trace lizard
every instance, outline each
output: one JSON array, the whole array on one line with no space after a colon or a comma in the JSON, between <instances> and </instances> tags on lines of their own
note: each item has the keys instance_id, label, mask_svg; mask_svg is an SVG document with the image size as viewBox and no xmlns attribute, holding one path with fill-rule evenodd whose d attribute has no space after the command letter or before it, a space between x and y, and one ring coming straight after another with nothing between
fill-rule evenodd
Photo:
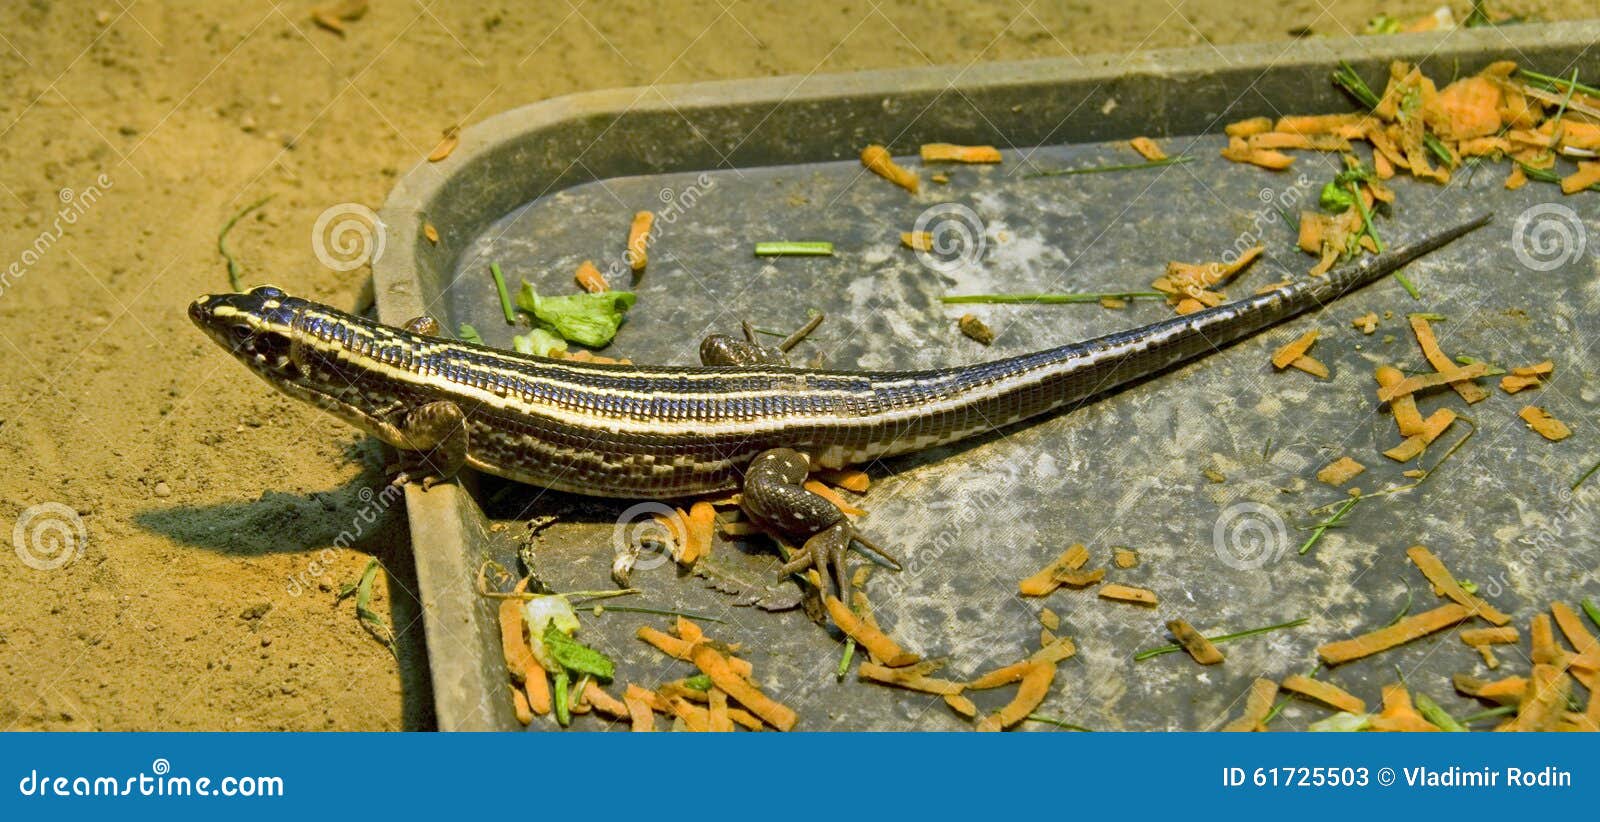
<instances>
[{"instance_id":1,"label":"lizard","mask_svg":"<svg viewBox=\"0 0 1600 822\"><path fill-rule=\"evenodd\" d=\"M801 545L784 570L814 569L848 596L845 555L856 544L899 564L858 532L836 506L802 486L809 471L843 468L960 440L1081 404L1120 386L1152 376L1335 300L1490 222L1487 214L1318 275L1247 298L1096 338L978 364L914 371L860 372L789 366L782 350L715 334L701 345L701 366L605 364L530 356L442 337L436 320L421 316L397 328L263 286L244 292L201 296L188 306L190 317L204 332L274 388L340 417L408 455L426 487L469 468L530 484L593 496L667 500L739 489L742 507L756 523Z\"/></svg>"}]
</instances>

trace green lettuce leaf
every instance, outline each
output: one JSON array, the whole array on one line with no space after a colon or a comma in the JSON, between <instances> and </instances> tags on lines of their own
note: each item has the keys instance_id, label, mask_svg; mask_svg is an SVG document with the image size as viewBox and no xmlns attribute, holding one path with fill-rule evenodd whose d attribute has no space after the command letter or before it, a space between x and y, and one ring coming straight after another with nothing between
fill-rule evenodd
<instances>
[{"instance_id":1,"label":"green lettuce leaf","mask_svg":"<svg viewBox=\"0 0 1600 822\"><path fill-rule=\"evenodd\" d=\"M517 297L517 306L551 328L564 339L592 348L603 347L611 342L622 322L627 311L635 304L636 296L632 292L610 291L595 293L581 293L552 297L541 297L530 282L524 281Z\"/></svg>"}]
</instances>

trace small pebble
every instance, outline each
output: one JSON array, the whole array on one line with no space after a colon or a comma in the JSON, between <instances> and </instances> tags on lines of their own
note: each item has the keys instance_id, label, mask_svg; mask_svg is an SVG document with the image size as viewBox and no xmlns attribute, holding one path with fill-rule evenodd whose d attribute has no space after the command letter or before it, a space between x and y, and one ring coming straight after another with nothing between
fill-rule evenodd
<instances>
[{"instance_id":1,"label":"small pebble","mask_svg":"<svg viewBox=\"0 0 1600 822\"><path fill-rule=\"evenodd\" d=\"M158 498L166 498L171 496L172 492L170 485L166 481L161 481L156 483L153 489L154 496Z\"/></svg>"}]
</instances>

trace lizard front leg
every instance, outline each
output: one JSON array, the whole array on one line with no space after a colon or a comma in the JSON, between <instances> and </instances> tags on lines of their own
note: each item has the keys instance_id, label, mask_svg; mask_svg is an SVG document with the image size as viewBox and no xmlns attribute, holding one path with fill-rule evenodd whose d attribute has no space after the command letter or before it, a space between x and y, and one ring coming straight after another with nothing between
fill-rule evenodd
<instances>
[{"instance_id":1,"label":"lizard front leg","mask_svg":"<svg viewBox=\"0 0 1600 822\"><path fill-rule=\"evenodd\" d=\"M761 452L750 464L742 487L741 507L758 525L803 541L803 545L783 567L784 573L798 573L814 567L818 572L825 591L831 574L843 600L849 602L850 580L844 561L852 542L859 542L881 556L897 569L901 566L896 559L861 537L837 506L803 486L809 471L809 459L803 454L786 447Z\"/></svg>"},{"instance_id":2,"label":"lizard front leg","mask_svg":"<svg viewBox=\"0 0 1600 822\"><path fill-rule=\"evenodd\" d=\"M398 485L419 477L425 490L453 477L464 467L469 439L465 416L457 403L436 400L399 413L394 426L399 433L399 441L393 444L400 449L400 469L392 482Z\"/></svg>"}]
</instances>

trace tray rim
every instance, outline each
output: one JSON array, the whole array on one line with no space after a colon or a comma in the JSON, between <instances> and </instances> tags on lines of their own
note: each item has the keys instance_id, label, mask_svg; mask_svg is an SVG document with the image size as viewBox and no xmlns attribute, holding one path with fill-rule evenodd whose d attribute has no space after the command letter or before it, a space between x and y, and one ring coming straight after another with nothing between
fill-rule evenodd
<instances>
[{"instance_id":1,"label":"tray rim","mask_svg":"<svg viewBox=\"0 0 1600 822\"><path fill-rule=\"evenodd\" d=\"M1577 49L1582 56L1600 42L1600 19L1382 36L1324 38L1088 55L1080 59L1061 58L728 80L589 91L554 97L513 108L461 129L459 147L441 162L420 161L396 183L379 212L388 250L371 265L378 319L394 326L425 312L429 303L423 274L432 263L421 258L425 218L456 176L494 162L499 147L600 117L614 117L613 125L631 115L714 111L769 104L773 111L848 97L882 97L885 101L955 90L971 96L998 89L1078 83L1157 83L1205 71L1280 71L1297 66L1331 66L1344 59L1353 62L1462 58L1479 59L1508 52L1519 57ZM479 647L498 654L498 633L470 585L478 546L488 537L487 521L472 492L471 477L423 490L415 484L406 486L406 505L428 648L435 649L459 643L461 630L474 631ZM502 683L485 681L483 659L429 652L429 663L439 730L484 731L517 729ZM841 144L795 162L823 162L847 158L860 147ZM583 182L547 185L532 201ZM655 174L702 170L697 164L656 169ZM443 258L445 271L454 269L459 248ZM891 150L908 150L911 146L890 144ZM483 217L480 228L501 215Z\"/></svg>"}]
</instances>

